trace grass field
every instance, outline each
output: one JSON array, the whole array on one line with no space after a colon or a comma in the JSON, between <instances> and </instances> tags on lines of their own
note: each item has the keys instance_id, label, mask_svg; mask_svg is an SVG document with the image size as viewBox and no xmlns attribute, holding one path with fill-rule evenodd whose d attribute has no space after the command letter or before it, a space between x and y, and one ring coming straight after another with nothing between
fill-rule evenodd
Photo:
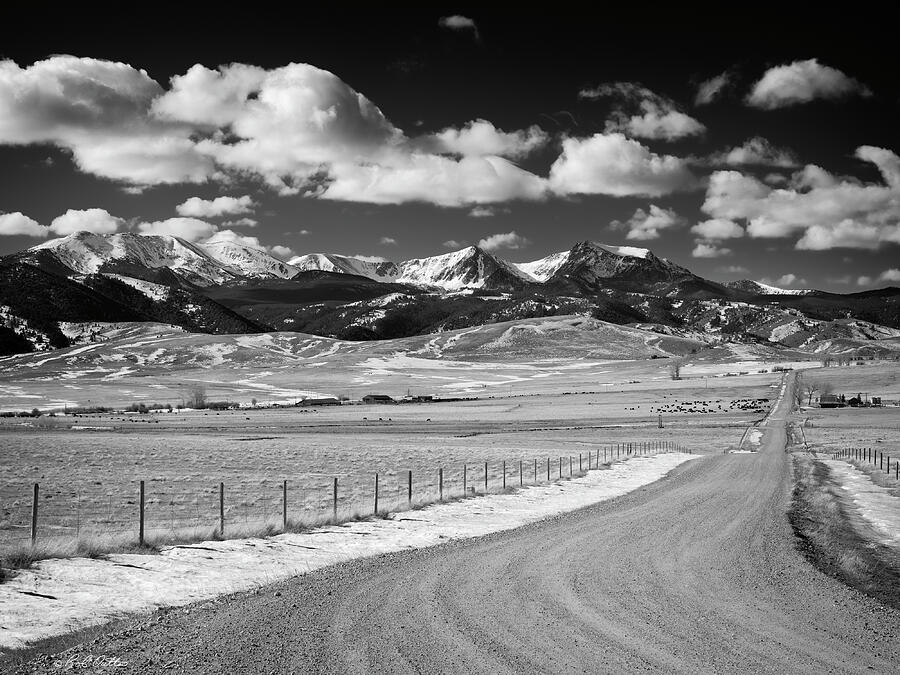
<instances>
[{"instance_id":1,"label":"grass field","mask_svg":"<svg viewBox=\"0 0 900 675\"><path fill-rule=\"evenodd\" d=\"M89 542L110 537L137 537L139 481L145 481L147 535L185 533L187 538L210 537L218 525L218 484L224 482L226 535L281 527L284 481L288 482L288 519L296 526L332 517L333 480L338 479L338 517L372 513L375 473L379 475L379 508L407 507L407 472L413 472L413 502L426 502L439 496L439 470L443 470L444 497L462 496L464 486L484 492L487 462L487 490L502 490L505 461L507 486L518 485L520 461L524 482L546 481L549 458L551 480L577 473L596 464L598 450L607 460L623 443L675 443L702 454L738 450L748 429L764 415L769 405L751 401L775 398L781 376L773 366L814 367L818 362L755 345L729 345L712 348L575 316L504 324L381 343L346 343L296 334L211 337L155 327L126 325L109 329L106 341L55 352L0 359L0 409L21 409L161 402L179 404L186 388L202 382L210 398L287 405L216 412L187 410L146 414L116 413L0 418L0 549L18 545L30 536L32 486L40 483L38 538ZM415 404L297 408L289 405L309 392L358 399L365 393L385 393L398 397L408 392L463 400ZM873 363L847 372L888 392L897 383L882 373L898 371L897 365ZM804 411L811 420L804 428L815 435L822 411ZM682 361L681 380L671 380L670 364L675 357ZM842 376L836 368L805 376ZM866 421L866 434L878 427Z\"/></svg>"},{"instance_id":2,"label":"grass field","mask_svg":"<svg viewBox=\"0 0 900 675\"><path fill-rule=\"evenodd\" d=\"M561 456L563 477L568 476L571 456L573 473L596 463L598 449L602 459L611 457L617 444L675 442L702 453L736 449L747 427L762 416L765 407L744 409L729 404L742 399L772 398L779 377L770 373L707 381L660 381L654 389L640 382L591 393L552 393L557 383L548 382L550 392L443 403L388 405L355 405L308 410L301 408L164 412L142 415L105 414L3 420L0 429L5 461L0 469L0 545L29 537L32 483L41 483L40 536L105 536L111 533L136 532L139 480L145 480L147 530L167 531L214 528L218 523L218 483L226 483L226 523L234 528L281 523L283 480L288 480L289 518L310 523L332 512L333 478L339 478L339 513L371 512L374 500L374 474L378 472L380 508L406 505L408 470L413 472L415 500L434 498L438 493L438 470L443 468L445 496L462 495L464 465L467 485L484 492L484 463L488 462L488 490L502 489L505 460L508 486L518 485L520 460L525 482L537 480L547 481L547 459L551 459L551 479L559 478ZM569 375L567 384L583 391L594 384ZM653 361L644 363L647 370L657 368Z\"/></svg>"}]
</instances>

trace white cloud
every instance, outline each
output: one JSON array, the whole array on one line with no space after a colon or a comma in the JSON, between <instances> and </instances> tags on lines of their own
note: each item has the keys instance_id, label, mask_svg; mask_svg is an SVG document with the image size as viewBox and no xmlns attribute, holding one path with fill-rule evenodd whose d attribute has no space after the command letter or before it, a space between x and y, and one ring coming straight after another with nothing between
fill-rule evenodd
<instances>
[{"instance_id":1,"label":"white cloud","mask_svg":"<svg viewBox=\"0 0 900 675\"><path fill-rule=\"evenodd\" d=\"M259 224L256 219L247 217L243 217L238 219L224 221L221 223L222 227L254 227Z\"/></svg>"},{"instance_id":2,"label":"white cloud","mask_svg":"<svg viewBox=\"0 0 900 675\"><path fill-rule=\"evenodd\" d=\"M470 122L461 129L447 128L429 137L421 139L420 143L434 152L473 156L495 155L513 158L523 157L546 144L549 139L548 134L535 124L525 130L519 130L512 132L505 132L496 128L491 122L480 119Z\"/></svg>"},{"instance_id":3,"label":"white cloud","mask_svg":"<svg viewBox=\"0 0 900 675\"><path fill-rule=\"evenodd\" d=\"M217 233L218 229L215 225L199 219L186 217L174 217L165 220L139 223L137 227L139 232L146 235L166 235L178 237L193 242L198 242L208 239Z\"/></svg>"},{"instance_id":4,"label":"white cloud","mask_svg":"<svg viewBox=\"0 0 900 675\"><path fill-rule=\"evenodd\" d=\"M198 151L190 138L191 130L182 126L161 121L148 114L151 102L164 91L146 72L122 63L70 56L53 56L23 69L11 60L0 61L0 144L19 145L38 143L50 143L71 151L75 162L83 171L107 178L140 184L203 182L214 174L213 161Z\"/></svg>"},{"instance_id":5,"label":"white cloud","mask_svg":"<svg viewBox=\"0 0 900 675\"><path fill-rule=\"evenodd\" d=\"M281 245L273 245L269 250L269 252L277 257L284 259L289 258L295 255L295 252L289 247Z\"/></svg>"},{"instance_id":6,"label":"white cloud","mask_svg":"<svg viewBox=\"0 0 900 675\"><path fill-rule=\"evenodd\" d=\"M492 207L485 207L479 206L471 209L468 213L469 217L477 218L492 217L498 213L496 209Z\"/></svg>"},{"instance_id":7,"label":"white cloud","mask_svg":"<svg viewBox=\"0 0 900 675\"><path fill-rule=\"evenodd\" d=\"M611 119L607 121L606 132L622 132L638 138L672 140L699 135L705 132L705 126L695 119L677 109L675 102L640 85L628 82L615 82L579 91L579 98L593 99L611 97L618 101Z\"/></svg>"},{"instance_id":8,"label":"white cloud","mask_svg":"<svg viewBox=\"0 0 900 675\"><path fill-rule=\"evenodd\" d=\"M808 102L817 99L837 99L856 94L864 97L871 96L871 92L865 85L834 68L821 64L815 58L802 61L795 61L790 64L770 68L753 87L746 100L749 105L764 109L775 109Z\"/></svg>"},{"instance_id":9,"label":"white cloud","mask_svg":"<svg viewBox=\"0 0 900 675\"><path fill-rule=\"evenodd\" d=\"M461 249L469 245L467 242L463 240L462 241L452 240L447 240L442 243L442 247L453 249Z\"/></svg>"},{"instance_id":10,"label":"white cloud","mask_svg":"<svg viewBox=\"0 0 900 675\"><path fill-rule=\"evenodd\" d=\"M527 247L531 242L526 238L517 234L514 230L507 233L500 233L494 234L482 239L478 242L478 246L483 249L490 251L502 249L508 249L517 250ZM451 242L445 242L446 245Z\"/></svg>"},{"instance_id":11,"label":"white cloud","mask_svg":"<svg viewBox=\"0 0 900 675\"><path fill-rule=\"evenodd\" d=\"M671 155L657 155L637 141L630 139L619 133L607 134L596 134L586 139L568 138L563 141L563 151L551 167L549 180L551 188L558 194L604 194L614 196L641 195L655 197L695 187L697 183L685 160Z\"/></svg>"},{"instance_id":12,"label":"white cloud","mask_svg":"<svg viewBox=\"0 0 900 675\"><path fill-rule=\"evenodd\" d=\"M720 247L712 243L698 242L692 252L692 256L696 258L715 258L730 255L732 254L732 250L728 248Z\"/></svg>"},{"instance_id":13,"label":"white cloud","mask_svg":"<svg viewBox=\"0 0 900 675\"><path fill-rule=\"evenodd\" d=\"M695 105L699 106L710 104L721 96L725 89L731 84L732 75L727 71L721 74L704 81L699 84L695 98Z\"/></svg>"},{"instance_id":14,"label":"white cloud","mask_svg":"<svg viewBox=\"0 0 900 675\"><path fill-rule=\"evenodd\" d=\"M124 224L124 220L110 215L106 210L98 208L93 208L82 210L70 209L64 214L51 221L50 230L58 235L63 236L82 231L86 231L98 234L111 234L117 232Z\"/></svg>"},{"instance_id":15,"label":"white cloud","mask_svg":"<svg viewBox=\"0 0 900 675\"><path fill-rule=\"evenodd\" d=\"M70 150L77 166L85 172L119 181L132 193L160 183L226 182L236 176L255 176L281 194L303 194L309 197L386 204L420 201L445 206L467 206L519 199L545 199L547 180L521 169L500 156L520 157L547 143L547 135L537 127L503 132L485 120L476 120L459 129L448 128L438 134L411 139L391 123L374 103L328 71L297 62L272 70L236 63L212 69L197 65L171 79L167 89L130 65L61 55L21 68L12 61L0 61L0 144L50 143ZM188 200L178 213L189 218L247 212L213 200L210 206Z\"/></svg>"},{"instance_id":16,"label":"white cloud","mask_svg":"<svg viewBox=\"0 0 900 675\"><path fill-rule=\"evenodd\" d=\"M226 215L239 215L252 212L256 204L248 194L240 197L223 196L208 200L197 197L192 197L176 207L176 212L182 216L202 218L208 218Z\"/></svg>"},{"instance_id":17,"label":"white cloud","mask_svg":"<svg viewBox=\"0 0 900 675\"><path fill-rule=\"evenodd\" d=\"M873 283L873 279L869 276L863 276L858 277L857 282L858 285L861 286L871 285Z\"/></svg>"},{"instance_id":18,"label":"white cloud","mask_svg":"<svg viewBox=\"0 0 900 675\"><path fill-rule=\"evenodd\" d=\"M5 236L20 235L34 237L46 237L49 233L49 228L43 226L33 219L19 212L13 212L0 214L0 236Z\"/></svg>"},{"instance_id":19,"label":"white cloud","mask_svg":"<svg viewBox=\"0 0 900 675\"><path fill-rule=\"evenodd\" d=\"M811 164L793 175L789 187L775 189L753 177L734 171L716 171L710 177L702 210L714 218L747 222L747 235L756 238L782 238L800 235L796 245L797 249L820 250L843 247L848 248L875 249L891 243L900 243L900 158L889 150L862 145L856 152L856 157L874 164L882 175L883 183L864 184L856 180L836 177Z\"/></svg>"},{"instance_id":20,"label":"white cloud","mask_svg":"<svg viewBox=\"0 0 900 675\"><path fill-rule=\"evenodd\" d=\"M310 230L302 229L297 232L298 235L305 236L311 234Z\"/></svg>"},{"instance_id":21,"label":"white cloud","mask_svg":"<svg viewBox=\"0 0 900 675\"><path fill-rule=\"evenodd\" d=\"M450 207L511 201L516 199L531 200L544 199L547 191L546 180L519 168L507 160L496 156L478 157L463 157L459 161L436 155L414 154L403 161L390 166L373 164L336 164L331 169L331 181L319 196L324 199L382 204L397 204L419 201Z\"/></svg>"},{"instance_id":22,"label":"white cloud","mask_svg":"<svg viewBox=\"0 0 900 675\"><path fill-rule=\"evenodd\" d=\"M471 31L476 40L480 40L480 35L476 24L474 20L468 17L461 15L451 15L440 18L438 23L441 27L457 31Z\"/></svg>"},{"instance_id":23,"label":"white cloud","mask_svg":"<svg viewBox=\"0 0 900 675\"><path fill-rule=\"evenodd\" d=\"M725 219L710 219L705 221L698 223L691 228L692 232L707 240L720 240L736 238L740 238L744 236L744 229L739 225L733 221Z\"/></svg>"},{"instance_id":24,"label":"white cloud","mask_svg":"<svg viewBox=\"0 0 900 675\"><path fill-rule=\"evenodd\" d=\"M661 208L655 205L650 205L648 212L639 207L628 221L623 222L616 220L610 224L615 228L629 230L625 239L634 240L651 240L659 238L661 230L670 229L681 225L685 222L674 210Z\"/></svg>"},{"instance_id":25,"label":"white cloud","mask_svg":"<svg viewBox=\"0 0 900 675\"><path fill-rule=\"evenodd\" d=\"M749 139L739 146L734 147L729 150L712 154L707 161L713 165L737 166L748 165L766 166L784 168L794 168L799 166L799 162L794 154L789 150L775 147L767 139L758 136Z\"/></svg>"},{"instance_id":26,"label":"white cloud","mask_svg":"<svg viewBox=\"0 0 900 675\"><path fill-rule=\"evenodd\" d=\"M379 243L383 245L396 245L397 243L396 239L390 237L384 236L382 238L381 236Z\"/></svg>"},{"instance_id":27,"label":"white cloud","mask_svg":"<svg viewBox=\"0 0 900 675\"><path fill-rule=\"evenodd\" d=\"M749 273L749 269L743 266L739 265L728 265L719 268L719 271L730 274L745 275Z\"/></svg>"},{"instance_id":28,"label":"white cloud","mask_svg":"<svg viewBox=\"0 0 900 675\"><path fill-rule=\"evenodd\" d=\"M879 275L879 280L884 281L900 281L900 269L894 268L886 270Z\"/></svg>"}]
</instances>

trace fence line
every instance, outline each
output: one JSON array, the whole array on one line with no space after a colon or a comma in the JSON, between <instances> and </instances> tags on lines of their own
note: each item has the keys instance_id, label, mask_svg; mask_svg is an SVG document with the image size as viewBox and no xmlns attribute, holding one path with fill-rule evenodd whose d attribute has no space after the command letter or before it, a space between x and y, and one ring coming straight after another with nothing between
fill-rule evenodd
<instances>
[{"instance_id":1,"label":"fence line","mask_svg":"<svg viewBox=\"0 0 900 675\"><path fill-rule=\"evenodd\" d=\"M889 477L891 474L892 456L869 447L862 448L858 447L851 447L839 450L832 454L837 457L849 460L854 460L871 465L886 473ZM893 468L895 480L900 480L900 458L893 458Z\"/></svg>"},{"instance_id":2,"label":"fence line","mask_svg":"<svg viewBox=\"0 0 900 675\"><path fill-rule=\"evenodd\" d=\"M117 530L107 529L101 533L124 533L137 531L138 545L145 546L148 536L148 516L153 515L155 530L171 533L190 528L190 524L185 527L183 515L176 518L175 507L184 508L176 493L156 492L140 479L138 488L136 522L129 526L128 521L134 519L134 514L117 524L114 519L112 497L108 498L106 517L102 519L102 504L95 504L92 512L82 513L83 493L77 491L75 538L80 537L83 529L101 525L111 528L120 525ZM574 455L557 457L557 476L551 479L551 457L546 457L547 483L584 475L589 471L623 458L673 452L693 452L673 441L652 441L648 442L611 444L578 454L576 472ZM414 506L413 470L406 470L404 487L397 472L387 472L397 477L396 499L390 500L391 487L385 486L378 472L374 473L374 498L371 511L355 508L360 496L353 488L342 495L338 476L331 476L331 520L338 521L342 505L344 513L353 516L377 515ZM306 507L309 501L296 500L292 519L291 507L298 488L292 489L288 479L282 479L277 500L270 498L262 500L262 522L268 527L273 517L283 532L310 520L309 516L322 520L322 502L314 503L312 510ZM444 466L436 467L436 485L427 479L416 483L420 487L417 505L476 495L476 488L468 484L469 462L463 462L460 481L448 481ZM244 524L249 525L250 504L242 496L240 487L228 493L235 496L226 501L226 483L220 480L217 487L218 527L215 534L223 538L227 533L240 532L240 508L244 506ZM32 492L30 537L33 546L40 539L67 536L53 532L72 528L62 523L48 522L47 515L39 521L39 508L42 502L40 483L34 483ZM507 460L499 460L500 476L492 475L489 462L483 462L483 494L510 489L507 479L511 477ZM189 517L195 527L205 525L200 505L210 490L185 494L196 511L196 519ZM524 460L518 459L519 488L525 485ZM533 484L541 484L538 472L539 459L535 457L533 461ZM167 528L165 508L168 504L171 518ZM568 459L568 475L563 472L564 459ZM125 506L135 504L125 494ZM455 492L452 487L461 483L461 492ZM119 507L116 516L129 509ZM385 509L385 496L392 507ZM44 504L52 495L44 494ZM588 469L584 468L586 453Z\"/></svg>"}]
</instances>

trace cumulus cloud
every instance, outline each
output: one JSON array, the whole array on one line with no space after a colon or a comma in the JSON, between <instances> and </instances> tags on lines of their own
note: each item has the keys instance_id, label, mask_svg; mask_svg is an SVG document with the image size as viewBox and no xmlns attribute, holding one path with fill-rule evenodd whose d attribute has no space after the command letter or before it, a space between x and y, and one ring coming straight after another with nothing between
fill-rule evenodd
<instances>
[{"instance_id":1,"label":"cumulus cloud","mask_svg":"<svg viewBox=\"0 0 900 675\"><path fill-rule=\"evenodd\" d=\"M252 212L256 204L248 194L240 197L223 196L208 200L197 197L192 197L176 207L176 212L182 216L202 218L218 217L224 215L238 215Z\"/></svg>"},{"instance_id":2,"label":"cumulus cloud","mask_svg":"<svg viewBox=\"0 0 900 675\"><path fill-rule=\"evenodd\" d=\"M221 223L222 227L230 228L231 227L254 227L259 224L256 219L248 217L244 217L237 219L224 221Z\"/></svg>"},{"instance_id":3,"label":"cumulus cloud","mask_svg":"<svg viewBox=\"0 0 900 675\"><path fill-rule=\"evenodd\" d=\"M379 243L383 245L396 245L397 243L396 239L390 237L384 236L380 238L380 242Z\"/></svg>"},{"instance_id":4,"label":"cumulus cloud","mask_svg":"<svg viewBox=\"0 0 900 675\"><path fill-rule=\"evenodd\" d=\"M860 276L857 280L857 284L861 286L870 285L874 283L885 283L900 282L900 269L894 268L885 270L874 278L870 276Z\"/></svg>"},{"instance_id":5,"label":"cumulus cloud","mask_svg":"<svg viewBox=\"0 0 900 675\"><path fill-rule=\"evenodd\" d=\"M156 119L148 113L153 100L163 93L163 88L143 71L122 63L70 56L53 56L23 69L11 60L0 61L0 143L14 145L50 143L71 151L74 161L83 171L107 178L140 184L203 182L214 174L214 162L199 152L190 137L191 129Z\"/></svg>"},{"instance_id":6,"label":"cumulus cloud","mask_svg":"<svg viewBox=\"0 0 900 675\"><path fill-rule=\"evenodd\" d=\"M626 240L651 240L659 238L661 230L670 229L681 225L685 222L674 210L662 208L651 204L648 210L638 208L632 216L625 222L616 220L611 222L612 228L627 230Z\"/></svg>"},{"instance_id":7,"label":"cumulus cloud","mask_svg":"<svg viewBox=\"0 0 900 675\"><path fill-rule=\"evenodd\" d=\"M337 164L332 167L331 180L319 196L324 199L382 204L397 204L418 201L449 207L510 201L518 199L537 200L545 197L547 190L546 180L520 168L507 160L497 156L467 157L456 160L437 155L415 154L393 165L361 164Z\"/></svg>"},{"instance_id":8,"label":"cumulus cloud","mask_svg":"<svg viewBox=\"0 0 900 675\"><path fill-rule=\"evenodd\" d=\"M165 235L178 237L193 242L198 242L208 239L217 233L218 229L215 225L196 218L186 217L173 217L165 220L139 223L137 229L141 234L150 235Z\"/></svg>"},{"instance_id":9,"label":"cumulus cloud","mask_svg":"<svg viewBox=\"0 0 900 675\"><path fill-rule=\"evenodd\" d=\"M438 23L441 27L456 31L470 32L476 40L480 40L480 35L476 24L474 20L468 17L461 15L451 15L440 18Z\"/></svg>"},{"instance_id":10,"label":"cumulus cloud","mask_svg":"<svg viewBox=\"0 0 900 675\"><path fill-rule=\"evenodd\" d=\"M7 236L18 235L34 237L46 237L49 233L49 228L43 226L33 219L19 212L13 212L0 214L0 236Z\"/></svg>"},{"instance_id":11,"label":"cumulus cloud","mask_svg":"<svg viewBox=\"0 0 900 675\"><path fill-rule=\"evenodd\" d=\"M505 132L496 128L491 122L479 119L470 122L461 129L449 128L420 140L419 144L436 152L472 156L496 155L513 158L523 157L546 144L549 139L548 134L535 124L525 130L519 130L512 132Z\"/></svg>"},{"instance_id":12,"label":"cumulus cloud","mask_svg":"<svg viewBox=\"0 0 900 675\"><path fill-rule=\"evenodd\" d=\"M478 242L478 246L483 249L490 251L505 249L517 250L527 247L531 242L526 238L513 231L506 233L500 233L494 234L482 239ZM446 244L451 242L444 242Z\"/></svg>"},{"instance_id":13,"label":"cumulus cloud","mask_svg":"<svg viewBox=\"0 0 900 675\"><path fill-rule=\"evenodd\" d=\"M743 266L739 265L728 265L719 268L719 271L729 274L744 275L749 274L749 269Z\"/></svg>"},{"instance_id":14,"label":"cumulus cloud","mask_svg":"<svg viewBox=\"0 0 900 675\"><path fill-rule=\"evenodd\" d=\"M820 63L814 58L771 68L765 72L761 79L754 85L746 100L750 106L768 110L786 107L808 102L817 99L840 99L855 95L866 97L871 96L871 91L863 84L839 70Z\"/></svg>"},{"instance_id":15,"label":"cumulus cloud","mask_svg":"<svg viewBox=\"0 0 900 675\"><path fill-rule=\"evenodd\" d=\"M257 177L279 193L371 203L429 202L444 206L473 205L519 199L543 199L546 195L546 180L512 164L503 157L519 158L546 143L547 137L538 127L503 132L482 119L421 138L410 137L393 125L374 103L330 72L303 63L268 69L236 63L213 69L197 64L162 87L144 72L126 64L60 55L23 68L11 61L0 61L0 144L50 143L71 151L75 163L82 171L119 181L132 191L163 183L197 183L227 180L235 175ZM225 206L196 204L188 199L179 214L190 218L236 213Z\"/></svg>"},{"instance_id":16,"label":"cumulus cloud","mask_svg":"<svg viewBox=\"0 0 900 675\"><path fill-rule=\"evenodd\" d=\"M453 249L460 249L469 245L465 240L451 240L453 239L442 242L442 247Z\"/></svg>"},{"instance_id":17,"label":"cumulus cloud","mask_svg":"<svg viewBox=\"0 0 900 675\"><path fill-rule=\"evenodd\" d=\"M744 229L739 225L733 221L725 219L710 219L693 225L691 231L706 240L722 240L727 239L740 238L744 236Z\"/></svg>"},{"instance_id":18,"label":"cumulus cloud","mask_svg":"<svg viewBox=\"0 0 900 675\"><path fill-rule=\"evenodd\" d=\"M747 235L757 238L783 238L800 235L795 245L797 249L818 250L845 248L876 249L891 243L900 244L900 158L889 150L863 145L856 152L856 158L875 164L882 176L883 183L863 183L853 179L839 178L818 167L810 165L792 175L789 187L775 188L754 178L735 171L716 171L710 177L702 210L714 218L745 222Z\"/></svg>"},{"instance_id":19,"label":"cumulus cloud","mask_svg":"<svg viewBox=\"0 0 900 675\"><path fill-rule=\"evenodd\" d=\"M778 278L775 282L777 284L786 286L790 286L801 280L795 274L791 273L787 273Z\"/></svg>"},{"instance_id":20,"label":"cumulus cloud","mask_svg":"<svg viewBox=\"0 0 900 675\"><path fill-rule=\"evenodd\" d=\"M568 138L564 140L562 153L552 165L549 180L551 188L558 194L604 194L612 196L642 195L656 197L696 187L697 183L685 160L671 155L657 155L637 141L627 138L622 133L594 134L588 138Z\"/></svg>"},{"instance_id":21,"label":"cumulus cloud","mask_svg":"<svg viewBox=\"0 0 900 675\"><path fill-rule=\"evenodd\" d=\"M471 217L476 218L493 217L497 212L495 208L489 207L480 207L475 207L469 211L468 215Z\"/></svg>"},{"instance_id":22,"label":"cumulus cloud","mask_svg":"<svg viewBox=\"0 0 900 675\"><path fill-rule=\"evenodd\" d=\"M64 214L56 218L51 222L50 229L55 234L63 236L82 231L86 231L98 234L111 234L116 232L126 223L123 219L110 215L105 209L95 208L82 210L70 209Z\"/></svg>"},{"instance_id":23,"label":"cumulus cloud","mask_svg":"<svg viewBox=\"0 0 900 675\"><path fill-rule=\"evenodd\" d=\"M273 245L269 250L270 253L277 257L282 259L286 259L291 257L295 255L295 252L289 247L281 245Z\"/></svg>"},{"instance_id":24,"label":"cumulus cloud","mask_svg":"<svg viewBox=\"0 0 900 675\"><path fill-rule=\"evenodd\" d=\"M732 254L732 250L728 248L718 246L714 244L705 242L698 242L692 252L692 256L696 258L714 258L726 256Z\"/></svg>"},{"instance_id":25,"label":"cumulus cloud","mask_svg":"<svg viewBox=\"0 0 900 675\"><path fill-rule=\"evenodd\" d=\"M731 73L727 71L702 82L698 85L695 100L695 105L699 106L709 104L719 98L731 83L732 79Z\"/></svg>"},{"instance_id":26,"label":"cumulus cloud","mask_svg":"<svg viewBox=\"0 0 900 675\"><path fill-rule=\"evenodd\" d=\"M741 145L709 156L708 163L714 166L738 166L749 165L785 168L795 168L801 165L792 151L773 146L767 139L758 136L749 139Z\"/></svg>"},{"instance_id":27,"label":"cumulus cloud","mask_svg":"<svg viewBox=\"0 0 900 675\"><path fill-rule=\"evenodd\" d=\"M579 93L580 98L588 99L613 98L616 102L611 119L607 121L606 132L622 132L631 136L650 139L674 140L686 137L699 135L705 132L705 126L695 119L680 111L674 101L638 84L628 82L605 83L593 88L582 89Z\"/></svg>"}]
</instances>

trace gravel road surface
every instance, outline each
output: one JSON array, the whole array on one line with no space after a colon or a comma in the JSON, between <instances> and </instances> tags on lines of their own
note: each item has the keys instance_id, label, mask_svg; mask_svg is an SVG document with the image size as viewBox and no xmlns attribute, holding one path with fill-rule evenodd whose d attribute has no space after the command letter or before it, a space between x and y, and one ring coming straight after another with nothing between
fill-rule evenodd
<instances>
[{"instance_id":1,"label":"gravel road surface","mask_svg":"<svg viewBox=\"0 0 900 675\"><path fill-rule=\"evenodd\" d=\"M281 673L429 673L582 672L791 673L900 672L900 614L818 572L799 554L786 516L791 494L790 458L784 451L788 395L768 419L759 453L710 456L684 465L661 481L613 501L497 535L339 565L254 592L184 609L169 610L126 626L68 653L30 663L24 670L58 672L74 659L111 672Z\"/></svg>"}]
</instances>

